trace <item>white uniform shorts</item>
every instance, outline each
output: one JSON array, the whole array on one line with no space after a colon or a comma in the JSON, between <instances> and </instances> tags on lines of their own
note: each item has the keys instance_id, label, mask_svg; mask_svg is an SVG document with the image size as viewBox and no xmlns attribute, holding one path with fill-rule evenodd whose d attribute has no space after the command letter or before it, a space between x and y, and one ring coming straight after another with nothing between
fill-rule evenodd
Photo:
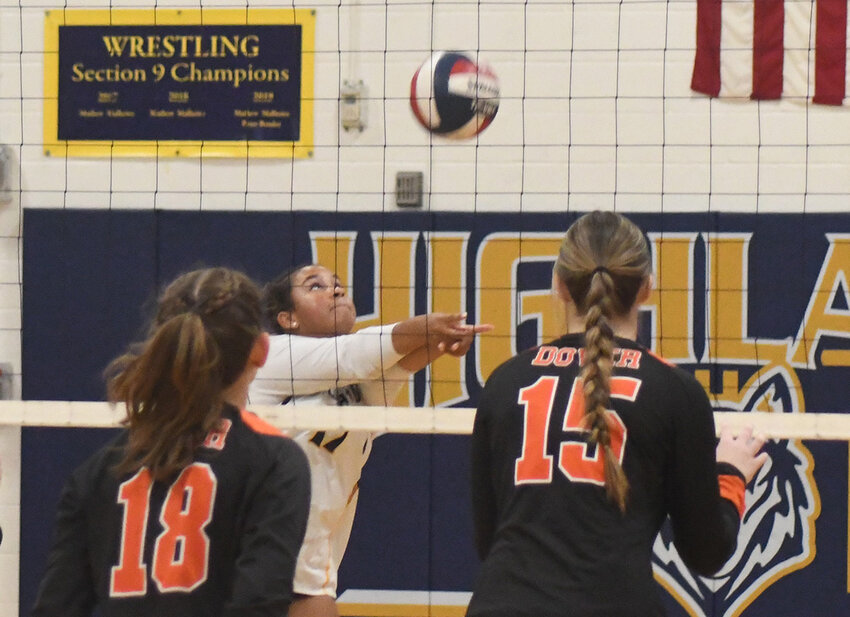
<instances>
[{"instance_id":1,"label":"white uniform shorts","mask_svg":"<svg viewBox=\"0 0 850 617\"><path fill-rule=\"evenodd\" d=\"M297 561L293 587L294 593L311 596L326 595L336 598L338 569L349 540L357 504L361 471L370 453L373 437L372 433L354 432L343 433L307 432L296 435L294 439L307 454L311 470L311 503L306 533Z\"/></svg>"}]
</instances>

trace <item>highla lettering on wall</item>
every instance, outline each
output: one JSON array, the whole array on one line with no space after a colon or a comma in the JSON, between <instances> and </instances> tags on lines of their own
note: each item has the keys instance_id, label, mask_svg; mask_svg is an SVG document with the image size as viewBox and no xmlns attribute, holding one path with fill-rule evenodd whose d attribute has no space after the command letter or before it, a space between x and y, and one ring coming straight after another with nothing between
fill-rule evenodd
<instances>
[{"instance_id":1,"label":"highla lettering on wall","mask_svg":"<svg viewBox=\"0 0 850 617\"><path fill-rule=\"evenodd\" d=\"M642 310L644 343L668 360L681 365L691 365L713 394L725 393L722 383L708 384L708 374L699 366L723 364L762 367L765 371L782 370L790 376L821 366L850 366L850 310L835 307L850 306L850 292L847 283L850 266L850 234L824 234L827 247L818 276L809 283L805 304L796 319L795 329L779 336L751 336L749 329L750 288L759 281L749 280L751 233L648 233L655 273L655 289ZM551 340L563 331L563 318L551 296L551 271L562 235L558 233L489 233L472 246L470 232L373 232L368 235L377 274L374 312L359 319L362 327L375 324L379 319L403 319L415 313L411 290L423 285L429 289L428 311L467 311L476 321L495 324L495 331L512 335L477 338L474 373L481 384L502 361L525 348ZM322 263L335 264L341 278L350 282L370 274L355 271L353 252L359 234L352 232L312 232L311 237L313 257ZM445 377L445 385L435 384L435 405L467 400L466 375L461 365L468 360L450 358L432 369ZM538 277L535 285L523 285L522 267L535 263L549 269L549 277ZM424 248L428 280L416 281L416 255L421 243ZM517 337L517 332L529 328L534 331L533 337ZM473 273L467 274L467 260L477 264ZM695 280L703 280L703 288L695 288Z\"/></svg>"},{"instance_id":2,"label":"highla lettering on wall","mask_svg":"<svg viewBox=\"0 0 850 617\"><path fill-rule=\"evenodd\" d=\"M822 233L820 260L808 260L810 279L771 253L784 251L784 245L761 241L756 251L753 232L648 232L657 287L642 310L642 341L653 351L695 373L718 410L784 413L804 413L807 378L820 366L850 366L850 286L850 234ZM398 404L470 405L488 375L503 361L523 349L540 344L534 362L555 367L581 361L581 350L545 345L564 331L564 321L551 294L551 273L563 233L383 232L310 232L312 259L335 268L343 282L353 288L356 302L372 294L372 311L362 311L358 327L403 319L421 311L468 312L471 321L495 324L494 334L477 337L473 352L464 358L442 357L431 366L426 400L418 400L411 387ZM739 548L716 579L706 579L689 573L674 547L668 528L655 542L653 567L657 579L690 615L734 617L740 614L766 586L814 559L816 518L821 506L810 453L801 443L784 440L768 443L771 460L750 488ZM777 266L786 268L787 287L759 284L759 278L775 278ZM418 306L412 290L428 288L426 306ZM368 248L368 259L354 258L358 237ZM614 363L625 366L641 358L619 354ZM780 323L793 323L791 332L769 333Z\"/></svg>"}]
</instances>

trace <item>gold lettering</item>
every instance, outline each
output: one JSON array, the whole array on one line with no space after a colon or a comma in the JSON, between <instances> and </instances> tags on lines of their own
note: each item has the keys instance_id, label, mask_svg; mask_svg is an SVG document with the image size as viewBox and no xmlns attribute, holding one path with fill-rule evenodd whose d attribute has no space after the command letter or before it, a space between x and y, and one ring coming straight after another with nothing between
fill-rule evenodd
<instances>
[{"instance_id":1,"label":"gold lettering","mask_svg":"<svg viewBox=\"0 0 850 617\"><path fill-rule=\"evenodd\" d=\"M691 363L696 361L693 345L693 288L692 273L694 262L694 248L698 233L650 233L648 236L652 253L653 264L652 268L655 278L654 288L649 298L641 309L651 314L651 348L659 354L673 362Z\"/></svg>"},{"instance_id":2,"label":"gold lettering","mask_svg":"<svg viewBox=\"0 0 850 617\"><path fill-rule=\"evenodd\" d=\"M130 57L146 57L144 50L144 41L143 37L139 36L130 36Z\"/></svg>"},{"instance_id":3,"label":"gold lettering","mask_svg":"<svg viewBox=\"0 0 850 617\"><path fill-rule=\"evenodd\" d=\"M519 301L516 295L516 275L519 264L525 261L555 260L563 233L525 233L521 236L511 233L495 233L486 237L479 246L476 267L476 278L478 322L494 324L494 332L489 335L476 338L478 380L483 382L498 365L517 353L515 328L520 323L532 318L537 320L538 343L545 334L564 330L563 318L559 319L555 303L551 302L549 289L529 292Z\"/></svg>"},{"instance_id":4,"label":"gold lettering","mask_svg":"<svg viewBox=\"0 0 850 617\"><path fill-rule=\"evenodd\" d=\"M103 36L102 39L107 49L108 54L111 56L122 56L125 47L126 47L129 37L125 36Z\"/></svg>"},{"instance_id":5,"label":"gold lettering","mask_svg":"<svg viewBox=\"0 0 850 617\"><path fill-rule=\"evenodd\" d=\"M175 36L166 36L162 38L162 47L163 51L160 55L163 57L173 57L175 53L174 40Z\"/></svg>"},{"instance_id":6,"label":"gold lettering","mask_svg":"<svg viewBox=\"0 0 850 617\"><path fill-rule=\"evenodd\" d=\"M229 51L231 56L238 56L240 51L239 48L239 36L234 35L232 39L224 36L216 37L212 37L211 42L212 49L214 50L213 56L223 57L226 55L225 51ZM221 47L221 50L216 50L216 42L220 43Z\"/></svg>"},{"instance_id":7,"label":"gold lettering","mask_svg":"<svg viewBox=\"0 0 850 617\"><path fill-rule=\"evenodd\" d=\"M77 63L72 66L72 72L73 74L71 78L73 82L119 82L146 81L147 75L144 69L136 69L122 68L117 64L110 68L86 69L82 63Z\"/></svg>"},{"instance_id":8,"label":"gold lettering","mask_svg":"<svg viewBox=\"0 0 850 617\"><path fill-rule=\"evenodd\" d=\"M747 276L747 253L751 234L708 234L706 239L708 256L706 307L708 344L704 361L746 361L757 365L784 364L789 345L784 341L774 341L762 338L755 340L749 338L747 330L748 283Z\"/></svg>"},{"instance_id":9,"label":"gold lettering","mask_svg":"<svg viewBox=\"0 0 850 617\"><path fill-rule=\"evenodd\" d=\"M147 36L147 51L145 57L158 57L162 55L160 49L160 36Z\"/></svg>"},{"instance_id":10,"label":"gold lettering","mask_svg":"<svg viewBox=\"0 0 850 617\"><path fill-rule=\"evenodd\" d=\"M171 69L171 75L173 80L179 83L190 81L190 77L187 77L184 72L184 71L189 69L189 63L175 63Z\"/></svg>"},{"instance_id":11,"label":"gold lettering","mask_svg":"<svg viewBox=\"0 0 850 617\"><path fill-rule=\"evenodd\" d=\"M466 262L470 232L424 232L427 251L427 279L429 292L428 311L452 313L464 312L466 308L466 270L463 266ZM428 370L430 386L427 393L433 398L430 402L426 400L425 405L448 405L466 400L468 396L464 359L445 354L433 362Z\"/></svg>"},{"instance_id":12,"label":"gold lettering","mask_svg":"<svg viewBox=\"0 0 850 617\"><path fill-rule=\"evenodd\" d=\"M259 37L256 35L248 35L242 39L240 46L241 54L247 57L256 57L259 53Z\"/></svg>"},{"instance_id":13,"label":"gold lettering","mask_svg":"<svg viewBox=\"0 0 850 617\"><path fill-rule=\"evenodd\" d=\"M259 56L259 37L255 35L239 36L212 35L206 38L200 35L149 35L145 37L139 35L125 36L105 36L101 37L110 57L122 56L129 47L129 56L146 58L159 57L172 57L176 55L183 58L191 57L197 58L237 56L254 57Z\"/></svg>"},{"instance_id":14,"label":"gold lettering","mask_svg":"<svg viewBox=\"0 0 850 617\"><path fill-rule=\"evenodd\" d=\"M793 365L815 369L818 349L823 346L821 340L824 335L846 339L850 338L850 310L832 308L839 290L843 290L846 302L850 277L850 234L827 234L829 247L822 266L796 339L791 357ZM824 349L822 353L822 361L825 365L840 366L849 366L850 362L846 352Z\"/></svg>"},{"instance_id":15,"label":"gold lettering","mask_svg":"<svg viewBox=\"0 0 850 617\"><path fill-rule=\"evenodd\" d=\"M77 63L72 66L73 77L71 78L72 82L79 82L84 79L83 64L81 63Z\"/></svg>"},{"instance_id":16,"label":"gold lettering","mask_svg":"<svg viewBox=\"0 0 850 617\"><path fill-rule=\"evenodd\" d=\"M184 35L178 37L180 41L180 57L184 57L184 58L188 56L188 41L189 37Z\"/></svg>"}]
</instances>

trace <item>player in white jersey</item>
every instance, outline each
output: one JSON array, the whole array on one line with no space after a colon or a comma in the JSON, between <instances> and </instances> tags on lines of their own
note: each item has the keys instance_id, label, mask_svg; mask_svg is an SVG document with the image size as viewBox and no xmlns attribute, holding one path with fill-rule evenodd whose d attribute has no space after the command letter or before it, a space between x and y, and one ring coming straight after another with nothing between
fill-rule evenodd
<instances>
[{"instance_id":1,"label":"player in white jersey","mask_svg":"<svg viewBox=\"0 0 850 617\"><path fill-rule=\"evenodd\" d=\"M371 327L352 333L356 317L355 306L336 275L321 265L308 265L288 271L266 286L264 293L264 308L272 333L268 359L250 388L250 404L339 405L390 405L410 376L444 353L460 356L467 352L475 334L491 330L491 326L465 324L465 314L430 313L390 325ZM349 538L356 507L361 470L371 452L373 433L356 431L302 432L294 437L308 455L312 474L312 501L306 536L298 559L294 584L295 598L289 616L336 617L337 572Z\"/></svg>"}]
</instances>

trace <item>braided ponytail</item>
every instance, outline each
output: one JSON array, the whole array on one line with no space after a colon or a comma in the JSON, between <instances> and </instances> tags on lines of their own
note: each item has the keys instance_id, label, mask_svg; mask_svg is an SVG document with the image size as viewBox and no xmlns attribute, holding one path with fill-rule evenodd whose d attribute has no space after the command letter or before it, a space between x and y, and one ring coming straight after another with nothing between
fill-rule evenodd
<instances>
[{"instance_id":1,"label":"braided ponytail","mask_svg":"<svg viewBox=\"0 0 850 617\"><path fill-rule=\"evenodd\" d=\"M581 371L585 401L585 423L590 432L590 440L603 449L606 491L608 496L624 512L628 490L628 482L619 460L615 457L611 448L611 440L608 413L614 344L614 334L608 319L613 315L612 301L614 286L611 276L602 270L593 273L586 301L585 363Z\"/></svg>"},{"instance_id":2,"label":"braided ponytail","mask_svg":"<svg viewBox=\"0 0 850 617\"><path fill-rule=\"evenodd\" d=\"M620 461L611 448L610 387L613 368L614 334L611 321L632 309L640 289L651 272L648 249L641 231L632 223L617 213L597 211L580 217L569 229L562 244L554 273L564 282L579 312L585 319L585 361L580 374L585 401L585 426L590 432L590 442L603 449L606 491L608 498L625 512L628 492L628 482Z\"/></svg>"}]
</instances>

